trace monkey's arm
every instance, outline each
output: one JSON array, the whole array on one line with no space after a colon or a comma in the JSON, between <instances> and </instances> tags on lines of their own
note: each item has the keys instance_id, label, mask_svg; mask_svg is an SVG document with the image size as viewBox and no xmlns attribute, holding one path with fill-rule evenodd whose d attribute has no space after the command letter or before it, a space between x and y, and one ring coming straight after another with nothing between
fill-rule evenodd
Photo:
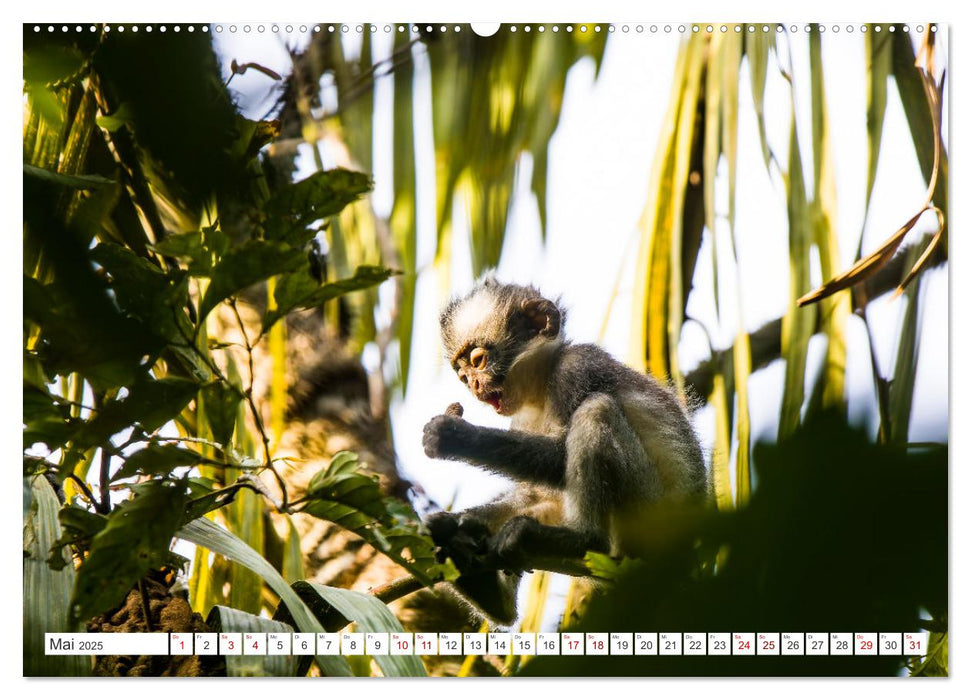
<instances>
[{"instance_id":1,"label":"monkey's arm","mask_svg":"<svg viewBox=\"0 0 971 700\"><path fill-rule=\"evenodd\" d=\"M483 466L514 479L562 488L565 478L566 450L565 438L550 437L521 431L487 428L473 425L458 416L445 414L432 418L424 427L423 446L426 454L430 457L463 461Z\"/></svg>"}]
</instances>

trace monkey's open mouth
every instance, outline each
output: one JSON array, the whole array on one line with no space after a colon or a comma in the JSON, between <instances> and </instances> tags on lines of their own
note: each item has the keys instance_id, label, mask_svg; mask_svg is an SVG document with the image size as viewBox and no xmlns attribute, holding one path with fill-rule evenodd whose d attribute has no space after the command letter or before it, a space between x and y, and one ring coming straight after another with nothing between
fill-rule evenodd
<instances>
[{"instance_id":1,"label":"monkey's open mouth","mask_svg":"<svg viewBox=\"0 0 971 700\"><path fill-rule=\"evenodd\" d=\"M501 392L495 391L487 394L480 398L482 401L492 406L498 413L502 412Z\"/></svg>"}]
</instances>

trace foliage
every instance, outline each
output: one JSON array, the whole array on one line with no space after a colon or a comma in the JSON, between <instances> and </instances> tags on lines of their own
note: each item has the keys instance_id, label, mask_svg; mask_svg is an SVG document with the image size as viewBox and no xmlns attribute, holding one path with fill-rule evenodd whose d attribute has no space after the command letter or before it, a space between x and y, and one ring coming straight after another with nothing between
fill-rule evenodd
<instances>
[{"instance_id":1,"label":"foliage","mask_svg":"<svg viewBox=\"0 0 971 700\"><path fill-rule=\"evenodd\" d=\"M183 568L186 562L170 550L174 537L224 521L261 547L253 529L269 506L288 514L291 499L274 463L272 442L254 393L253 349L295 310L320 308L325 302L381 284L395 273L377 258L340 277L322 275L312 239L373 186L369 175L337 167L289 184L270 180L261 149L280 134L277 125L240 118L219 76L210 41L203 33L132 38L100 31L93 37L25 36L24 219L24 474L43 486L44 475L63 489L59 517L30 515L51 499L25 485L25 515L34 530L25 582L37 580L39 597L24 610L30 617L46 605L56 618L37 629L69 629L117 606L150 570ZM376 543L389 556L414 568L428 585L447 573L426 563L432 546L407 506L384 498ZM254 614L262 606L261 576L285 599L280 576L252 549L232 583L232 598ZM245 348L216 338L216 317L238 326ZM254 338L239 311L245 303L263 318ZM222 606L210 618L224 625L244 613ZM346 673L339 660L319 658L317 663L325 673ZM225 541L209 531L206 547L219 552ZM52 585L71 584L70 599L59 600ZM370 479L357 473L356 461L341 473L345 479ZM248 364L247 383L240 377L239 358ZM306 615L300 629L320 628ZM36 645L24 645L27 657L37 653Z\"/></svg>"},{"instance_id":2,"label":"foliage","mask_svg":"<svg viewBox=\"0 0 971 700\"><path fill-rule=\"evenodd\" d=\"M369 476L359 472L356 453L339 452L327 467L314 475L308 487L305 505L301 506L302 511L337 524L358 534L378 550L386 554L428 586L435 580L453 580L458 573L451 564L441 564L436 561L434 545L425 537L417 535L419 525L412 511L396 499L382 496L376 476Z\"/></svg>"},{"instance_id":3,"label":"foliage","mask_svg":"<svg viewBox=\"0 0 971 700\"><path fill-rule=\"evenodd\" d=\"M690 528L680 531L661 530L639 550L639 560L619 575L609 595L597 598L575 631L689 630L698 632L769 631L914 631L934 624L924 616L947 619L948 569L947 502L947 449L938 446L919 451L872 443L861 431L848 427L844 418L832 410L811 418L778 445L757 444L753 457L759 485L746 508L693 520ZM757 658L683 655L675 657L624 656L562 658L538 657L524 667L525 675L662 675L666 676L781 675L812 676L849 675L897 675L905 658L897 657L761 656Z\"/></svg>"}]
</instances>

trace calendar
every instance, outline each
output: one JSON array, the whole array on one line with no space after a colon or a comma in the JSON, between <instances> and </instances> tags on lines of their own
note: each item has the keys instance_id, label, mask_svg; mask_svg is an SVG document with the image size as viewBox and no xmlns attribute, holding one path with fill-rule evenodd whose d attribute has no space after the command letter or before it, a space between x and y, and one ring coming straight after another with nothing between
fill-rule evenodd
<instances>
[{"instance_id":1,"label":"calendar","mask_svg":"<svg viewBox=\"0 0 971 700\"><path fill-rule=\"evenodd\" d=\"M268 5L253 19L228 6L196 21L118 21L37 5L8 45L20 48L21 157L7 163L23 199L20 250L21 341L22 417L24 675L30 677L386 677L888 677L949 675L951 460L951 347L949 301L971 275L950 276L950 172L967 170L949 137L966 119L950 88L957 40L938 3L897 5L909 22L786 16L727 5L711 16L636 16L611 1L553 15L487 6L473 23L452 5L406 17L400 9L303 7L300 15Z\"/></svg>"},{"instance_id":2,"label":"calendar","mask_svg":"<svg viewBox=\"0 0 971 700\"><path fill-rule=\"evenodd\" d=\"M339 636L342 655L408 655L527 656L534 654L580 656L628 656L636 653L647 654L656 649L655 639L659 640L663 655L678 656L734 655L741 656L784 654L798 656L814 655L855 656L884 655L921 657L927 654L927 633L780 633L584 633L501 633L461 635L461 643L448 633L346 633ZM161 654L184 655L215 653L213 643L218 636L220 655L333 655L337 648L335 639L329 634L307 635L296 633L231 633L186 635L182 633L84 634L48 634L45 638L45 650L48 655L87 655L93 650L106 655L144 655ZM804 638L813 643L811 652L803 645ZM735 639L734 647L727 647L726 636ZM832 646L822 644L826 638L833 638Z\"/></svg>"}]
</instances>

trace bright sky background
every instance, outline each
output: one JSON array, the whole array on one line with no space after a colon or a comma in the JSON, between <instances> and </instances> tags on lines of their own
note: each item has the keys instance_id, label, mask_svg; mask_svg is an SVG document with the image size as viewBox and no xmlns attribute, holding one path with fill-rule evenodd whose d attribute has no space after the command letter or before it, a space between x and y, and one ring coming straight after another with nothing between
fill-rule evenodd
<instances>
[{"instance_id":1,"label":"bright sky background","mask_svg":"<svg viewBox=\"0 0 971 700\"><path fill-rule=\"evenodd\" d=\"M637 223L644 205L650 170L665 114L680 34L664 32L662 23L656 33L619 30L610 36L599 78L595 82L593 61L578 62L569 74L560 125L550 145L547 245L542 244L535 200L528 187L531 162L524 158L498 274L502 280L536 284L549 296L560 295L569 312L567 335L580 342L597 341L617 277L622 279L602 344L620 360L628 354ZM437 331L438 283L432 264L435 244L430 80L424 46L416 49L415 99L424 113L416 114L416 146L418 157L418 264L417 313L408 396L393 402L392 421L401 469L439 503L463 509L503 491L506 483L474 467L430 460L421 452L422 425L452 401L461 401L471 422L501 426L507 423L486 406L477 404L442 361ZM780 178L767 175L759 146L746 63L740 77L739 144L736 234L741 273L737 281L730 265L720 265L721 323L717 322L712 285L710 238L704 238L687 314L702 323L719 349L730 344L738 323L734 300L740 283L744 326L751 331L784 313L788 296L786 200ZM852 263L862 226L866 170L866 78L862 34L829 27L822 40L838 199L838 227L843 268ZM925 191L895 86L891 81L879 168L863 248L871 251L919 208ZM940 270L927 274L922 302L923 332L910 439L946 441L948 388L947 272ZM285 74L290 61L283 46L304 46L310 35L244 34L241 24L235 33L213 33L224 61L256 61ZM866 332L861 320L849 318L847 388L851 418L877 429ZM375 102L375 207L380 215L391 208L391 79L378 81ZM778 361L753 375L749 388L754 438L775 438L785 362ZM791 44L800 144L809 188L812 168L807 34L787 32ZM769 142L781 163L788 162L789 87L771 63L765 100ZM881 373L891 372L903 301L884 297L869 305ZM263 117L272 105L273 85L253 70L232 82L246 116ZM465 290L473 283L461 201L456 204L452 275L455 291ZM696 324L686 324L680 349L682 367L689 369L708 356L706 336ZM717 244L720 261L728 260L727 185L722 177L717 186ZM696 416L696 428L709 448L713 439L712 411L703 408ZM811 344L806 388L819 368L825 344L819 336ZM379 29L373 40L377 59L390 54L392 37ZM914 240L934 223L928 215L907 240ZM313 171L311 159L300 160L300 177ZM947 56L947 34L939 32L940 56ZM352 28L347 47L353 52L360 41ZM786 39L778 42L785 59ZM814 264L814 282L822 281Z\"/></svg>"}]
</instances>

